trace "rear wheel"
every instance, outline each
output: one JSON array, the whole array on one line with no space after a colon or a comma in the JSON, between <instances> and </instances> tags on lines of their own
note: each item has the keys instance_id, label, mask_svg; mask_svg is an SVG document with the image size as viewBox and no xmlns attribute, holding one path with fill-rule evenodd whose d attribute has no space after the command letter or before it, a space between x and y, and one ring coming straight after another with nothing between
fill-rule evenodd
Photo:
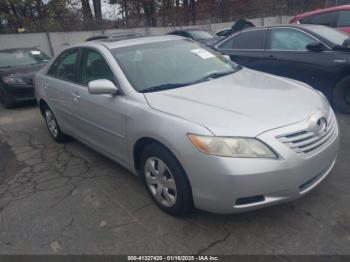
<instances>
[{"instance_id":1,"label":"rear wheel","mask_svg":"<svg viewBox=\"0 0 350 262\"><path fill-rule=\"evenodd\" d=\"M184 171L180 164L177 160L167 149L160 145L156 144L151 144L144 149L141 156L141 177L147 189L155 203L164 211L169 214L175 216L182 216L191 212L193 208L192 194L190 184Z\"/></svg>"},{"instance_id":2,"label":"rear wheel","mask_svg":"<svg viewBox=\"0 0 350 262\"><path fill-rule=\"evenodd\" d=\"M67 137L68 138L61 130L53 113L49 107L47 106L45 106L44 111L44 116L46 124L50 134L56 142L61 143L67 141Z\"/></svg>"},{"instance_id":3,"label":"rear wheel","mask_svg":"<svg viewBox=\"0 0 350 262\"><path fill-rule=\"evenodd\" d=\"M341 80L336 86L333 91L333 101L336 107L341 111L345 113L350 114L350 76Z\"/></svg>"}]
</instances>

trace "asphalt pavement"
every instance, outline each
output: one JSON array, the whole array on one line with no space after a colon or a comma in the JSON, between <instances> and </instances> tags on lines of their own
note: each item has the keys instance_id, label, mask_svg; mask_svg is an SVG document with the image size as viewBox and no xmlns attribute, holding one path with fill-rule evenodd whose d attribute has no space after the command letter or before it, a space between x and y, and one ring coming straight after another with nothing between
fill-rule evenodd
<instances>
[{"instance_id":1,"label":"asphalt pavement","mask_svg":"<svg viewBox=\"0 0 350 262\"><path fill-rule=\"evenodd\" d=\"M73 140L65 144L56 144L49 135L42 117L35 105L28 104L8 111L0 107L0 254L350 254L350 115L337 114L341 133L341 145L337 162L329 177L310 193L297 201L252 212L232 215L219 215L198 211L185 218L175 218L162 213L152 202L139 179L117 164L100 155L77 141Z\"/></svg>"}]
</instances>

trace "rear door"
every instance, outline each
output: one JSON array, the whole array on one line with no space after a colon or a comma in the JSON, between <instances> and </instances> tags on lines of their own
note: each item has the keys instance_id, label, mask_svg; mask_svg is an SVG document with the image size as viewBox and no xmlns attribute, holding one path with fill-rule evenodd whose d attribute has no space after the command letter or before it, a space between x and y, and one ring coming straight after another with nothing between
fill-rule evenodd
<instances>
[{"instance_id":1,"label":"rear door","mask_svg":"<svg viewBox=\"0 0 350 262\"><path fill-rule=\"evenodd\" d=\"M277 27L269 29L266 54L266 62L264 70L269 73L294 79L304 82L316 88L322 89L325 86L330 85L331 75L334 74L334 53L325 44L324 46L325 50L319 52L307 50L307 45L315 42L319 40L310 34L297 28L281 27Z\"/></svg>"},{"instance_id":2,"label":"rear door","mask_svg":"<svg viewBox=\"0 0 350 262\"><path fill-rule=\"evenodd\" d=\"M107 61L103 55L99 50L91 48L84 48L79 73L79 83L72 85L72 93L74 104L72 111L75 118L75 123L79 126L79 130L77 136L86 143L113 158L126 163L127 161L125 130L126 124L126 119L124 111L126 101L124 95L93 95L88 92L88 83L93 80L106 79L112 81L117 85L117 81Z\"/></svg>"},{"instance_id":3,"label":"rear door","mask_svg":"<svg viewBox=\"0 0 350 262\"><path fill-rule=\"evenodd\" d=\"M225 55L229 55L232 61L244 66L254 69L263 71L264 66L265 54L265 49L264 51L266 41L267 29L263 28L264 29L252 29L245 31L241 32L230 37L226 40L221 43L216 47L218 51Z\"/></svg>"},{"instance_id":4,"label":"rear door","mask_svg":"<svg viewBox=\"0 0 350 262\"><path fill-rule=\"evenodd\" d=\"M72 106L71 85L77 81L77 66L80 54L80 48L74 48L65 51L54 61L47 73L43 78L42 85L45 98L50 107L53 111L55 115L58 120L60 125L66 132L68 131L71 133L73 129L73 119L71 114Z\"/></svg>"}]
</instances>

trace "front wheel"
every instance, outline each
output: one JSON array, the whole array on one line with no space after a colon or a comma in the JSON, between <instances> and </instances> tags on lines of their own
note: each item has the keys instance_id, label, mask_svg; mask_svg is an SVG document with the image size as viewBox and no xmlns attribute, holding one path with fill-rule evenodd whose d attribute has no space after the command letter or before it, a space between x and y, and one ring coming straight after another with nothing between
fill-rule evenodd
<instances>
[{"instance_id":1,"label":"front wheel","mask_svg":"<svg viewBox=\"0 0 350 262\"><path fill-rule=\"evenodd\" d=\"M153 144L148 146L143 150L141 158L141 177L147 189L155 203L164 211L169 214L175 216L182 216L190 213L193 208L192 196L190 184L184 171L180 164L177 160L167 149L160 145L156 144Z\"/></svg>"},{"instance_id":2,"label":"front wheel","mask_svg":"<svg viewBox=\"0 0 350 262\"><path fill-rule=\"evenodd\" d=\"M340 81L336 86L333 91L333 101L336 107L341 111L345 113L350 114L350 76L349 76Z\"/></svg>"},{"instance_id":3,"label":"front wheel","mask_svg":"<svg viewBox=\"0 0 350 262\"><path fill-rule=\"evenodd\" d=\"M53 113L49 107L47 105L44 109L44 116L46 124L50 134L56 142L61 143L66 141L68 137L62 132Z\"/></svg>"}]
</instances>

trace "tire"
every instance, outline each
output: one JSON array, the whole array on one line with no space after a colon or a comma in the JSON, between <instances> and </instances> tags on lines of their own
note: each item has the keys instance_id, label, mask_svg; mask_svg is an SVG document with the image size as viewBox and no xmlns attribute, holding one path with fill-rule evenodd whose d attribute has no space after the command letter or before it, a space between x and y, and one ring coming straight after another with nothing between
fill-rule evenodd
<instances>
[{"instance_id":1,"label":"tire","mask_svg":"<svg viewBox=\"0 0 350 262\"><path fill-rule=\"evenodd\" d=\"M140 163L141 169L141 178L153 200L161 210L173 216L184 216L190 213L193 209L193 203L191 187L186 174L178 161L169 150L158 144L151 144L142 151ZM164 172L159 173L162 169Z\"/></svg>"},{"instance_id":2,"label":"tire","mask_svg":"<svg viewBox=\"0 0 350 262\"><path fill-rule=\"evenodd\" d=\"M9 109L13 107L15 103L14 102L13 98L11 98L8 94L7 95L5 91L1 90L0 91L0 101L4 108Z\"/></svg>"},{"instance_id":3,"label":"tire","mask_svg":"<svg viewBox=\"0 0 350 262\"><path fill-rule=\"evenodd\" d=\"M61 130L55 117L53 113L49 107L47 106L45 106L43 112L44 113L43 115L49 132L52 138L58 143L62 143L67 141L68 140L68 136L64 134Z\"/></svg>"},{"instance_id":4,"label":"tire","mask_svg":"<svg viewBox=\"0 0 350 262\"><path fill-rule=\"evenodd\" d=\"M337 109L343 112L344 113L350 114L350 76L346 77L339 82L336 86L333 91L333 102Z\"/></svg>"}]
</instances>

